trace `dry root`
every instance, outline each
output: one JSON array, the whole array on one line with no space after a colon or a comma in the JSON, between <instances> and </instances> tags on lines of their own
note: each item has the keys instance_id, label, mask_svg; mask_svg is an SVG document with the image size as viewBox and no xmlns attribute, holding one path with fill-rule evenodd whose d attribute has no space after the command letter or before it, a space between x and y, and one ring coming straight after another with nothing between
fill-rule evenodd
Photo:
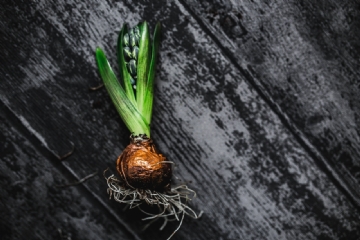
<instances>
[{"instance_id":1,"label":"dry root","mask_svg":"<svg viewBox=\"0 0 360 240\"><path fill-rule=\"evenodd\" d=\"M186 214L192 218L197 219L201 217L202 213L197 214L186 204L196 196L196 193L185 185L181 185L170 190L165 193L161 193L153 190L148 190L129 188L124 186L123 182L119 180L113 175L107 177L104 175L108 185L107 191L111 200L112 195L117 202L128 204L130 209L138 207L143 213L149 215L141 220L154 220L147 224L144 229L148 227L154 221L163 218L164 222L160 229L161 230L166 226L167 222L176 220L180 222L177 228L168 239L170 239L179 229ZM146 212L140 206L145 203L152 206L156 206L160 209L157 214Z\"/></svg>"}]
</instances>

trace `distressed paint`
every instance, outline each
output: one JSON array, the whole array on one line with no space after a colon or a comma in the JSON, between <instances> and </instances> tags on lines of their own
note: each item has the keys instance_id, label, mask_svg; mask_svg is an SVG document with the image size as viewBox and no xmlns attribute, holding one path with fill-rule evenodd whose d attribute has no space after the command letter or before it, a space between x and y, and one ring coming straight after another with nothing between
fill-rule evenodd
<instances>
[{"instance_id":1,"label":"distressed paint","mask_svg":"<svg viewBox=\"0 0 360 240\"><path fill-rule=\"evenodd\" d=\"M61 176L85 176L97 170L101 171L109 167L115 173L114 161L128 143L129 133L121 122L104 89L92 93L87 89L100 83L94 60L94 48L101 44L108 53L112 52L112 66L116 65L115 49L117 33L125 21L131 26L143 20L148 20L153 27L156 21L162 22L163 34L157 77L152 128L152 136L158 147L168 159L176 163L175 174L198 192L198 198L192 202L192 207L205 212L201 220L187 219L174 239L355 239L360 235L360 213L306 149L297 136L284 122L283 114L291 116L290 123L295 125L311 144L331 155L332 151L325 142L314 143L312 134L319 128L300 125L316 111L322 111L321 104L334 104L333 111L344 111L332 117L336 131L344 135L349 134L338 122L343 119L349 127L355 112L350 113L339 98L342 92L335 87L335 78L326 83L325 78L338 68L329 64L320 50L307 53L319 36L307 35L308 43L300 37L310 28L298 15L311 14L321 7L321 3L301 13L296 4L280 6L267 3L253 3L217 2L218 14L213 14L213 22L208 9L197 3L171 1L151 3L145 1L116 3L91 1L69 1L63 2L36 1L19 4L15 7L8 4L1 10L0 18L2 26L0 46L3 51L0 72L6 81L0 81L0 100L11 116L5 118L8 126L29 132L22 137L33 144L37 155L30 162L39 157L44 163L56 161L54 171ZM94 204L103 206L94 221L104 218L116 226L108 239L115 235L130 239L139 238L143 239L166 238L178 226L173 222L162 232L158 232L159 223L152 229L140 233L143 224L139 210L122 211L123 206L107 200L105 179L90 179L80 188ZM312 95L304 94L309 84L306 78L309 68L325 73L319 79L318 90L307 91ZM20 143L24 140L5 137L3 143L15 142L19 149L11 153L25 163L31 154ZM106 231L80 220L72 229L88 229L90 234L102 239ZM255 42L250 33L261 33L259 22L273 26L268 31L269 39ZM54 153L67 153L72 141L77 151L64 162L57 164ZM286 81L282 79L290 70L300 78L285 91ZM91 203L73 202L69 206L80 212L86 212ZM344 77L353 72L351 66L359 66L351 56L343 55L351 68L344 68ZM14 181L6 167L2 167L2 173L7 182ZM230 27L233 15L246 22ZM288 25L289 37L276 27L283 24ZM283 64L288 56L295 67L291 69ZM322 83L332 91L325 91L326 101L322 100ZM291 15L289 26L282 17L284 12ZM340 31L347 24L331 22ZM259 43L264 43L269 55L262 53ZM29 124L15 124L13 119L22 119ZM283 111L277 111L271 103L277 103ZM31 228L24 224L24 230L31 234ZM34 167L29 169L29 173L41 171ZM46 191L39 183L34 189ZM14 134L6 127L2 127L9 135ZM67 212L60 204L58 212ZM26 210L30 212L37 208L29 206ZM349 10L344 10L340 15L346 16ZM44 173L44 181L52 176ZM350 164L340 170L346 172ZM28 174L21 169L20 176ZM314 126L323 122L322 117ZM32 140L34 131L37 141ZM333 40L325 38L331 45ZM350 24L348 29L357 27ZM265 89L269 94L262 94ZM334 52L342 53L341 49Z\"/></svg>"}]
</instances>

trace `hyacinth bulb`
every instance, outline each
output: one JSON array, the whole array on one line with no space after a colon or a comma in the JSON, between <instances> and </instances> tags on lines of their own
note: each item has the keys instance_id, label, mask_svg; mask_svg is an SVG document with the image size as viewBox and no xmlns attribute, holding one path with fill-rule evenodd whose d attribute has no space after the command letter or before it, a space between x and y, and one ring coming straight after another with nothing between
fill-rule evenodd
<instances>
[{"instance_id":1,"label":"hyacinth bulb","mask_svg":"<svg viewBox=\"0 0 360 240\"><path fill-rule=\"evenodd\" d=\"M183 185L171 187L172 170L171 166L172 162L166 160L165 156L159 153L150 137L150 126L151 122L154 91L153 87L155 75L156 62L160 39L160 23L156 24L152 40L151 39L147 23L143 22L129 29L125 23L119 34L117 50L121 81L118 80L101 48L96 48L96 58L99 71L105 86L120 116L131 133L130 143L123 151L116 161L116 168L120 176L120 180L113 175L106 177L109 195L119 202L128 204L130 208L138 207L140 209L141 203L153 206L159 212L155 213L144 212L149 215L142 220L164 219L164 228L168 221L175 220L180 222L178 228L172 233L170 237L180 228L185 215L198 219L201 214L197 214L188 206L188 202L196 195L194 191Z\"/></svg>"},{"instance_id":2,"label":"hyacinth bulb","mask_svg":"<svg viewBox=\"0 0 360 240\"><path fill-rule=\"evenodd\" d=\"M167 162L165 157L157 151L151 139L144 137L142 138L131 138L131 142L124 150L117 160L117 170L122 179L127 186L132 188L156 190L157 191L162 192L170 190L172 173L171 168L171 164Z\"/></svg>"}]
</instances>

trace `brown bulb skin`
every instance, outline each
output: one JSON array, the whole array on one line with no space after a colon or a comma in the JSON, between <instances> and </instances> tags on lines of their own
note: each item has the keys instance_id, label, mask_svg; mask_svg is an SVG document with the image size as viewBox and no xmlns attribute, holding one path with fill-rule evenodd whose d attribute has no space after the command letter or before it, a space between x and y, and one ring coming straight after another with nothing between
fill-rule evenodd
<instances>
[{"instance_id":1,"label":"brown bulb skin","mask_svg":"<svg viewBox=\"0 0 360 240\"><path fill-rule=\"evenodd\" d=\"M155 146L152 141L152 140L143 135L139 137L131 137L131 142L117 159L117 170L123 180L128 187L147 190L148 189L163 192L170 190L172 173L171 164L167 163L161 163L167 159L156 150Z\"/></svg>"}]
</instances>

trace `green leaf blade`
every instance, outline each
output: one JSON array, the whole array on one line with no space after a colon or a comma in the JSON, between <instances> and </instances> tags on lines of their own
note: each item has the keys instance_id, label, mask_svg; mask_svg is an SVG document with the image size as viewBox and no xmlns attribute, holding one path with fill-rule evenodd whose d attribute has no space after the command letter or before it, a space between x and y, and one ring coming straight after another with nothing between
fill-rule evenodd
<instances>
[{"instance_id":1,"label":"green leaf blade","mask_svg":"<svg viewBox=\"0 0 360 240\"><path fill-rule=\"evenodd\" d=\"M104 53L101 48L96 48L96 59L100 74L103 80L105 86L109 94L112 101L125 124L132 133L136 135L145 134L150 137L150 126L139 112L136 107L129 99L126 94L124 90L117 79Z\"/></svg>"},{"instance_id":2,"label":"green leaf blade","mask_svg":"<svg viewBox=\"0 0 360 240\"><path fill-rule=\"evenodd\" d=\"M156 25L154 32L152 45L151 54L151 58L148 76L146 87L146 91L145 96L143 109L142 113L145 119L149 124L151 123L152 113L153 100L154 90L153 92L154 87L154 83L156 68L157 57L159 48L161 28L161 24L158 22Z\"/></svg>"},{"instance_id":3,"label":"green leaf blade","mask_svg":"<svg viewBox=\"0 0 360 240\"><path fill-rule=\"evenodd\" d=\"M146 91L146 87L148 76L148 71L150 63L150 38L149 29L146 21L145 21L139 26L141 34L139 50L137 68L137 72L136 95L136 100L138 108L140 113L143 113L143 108Z\"/></svg>"}]
</instances>

